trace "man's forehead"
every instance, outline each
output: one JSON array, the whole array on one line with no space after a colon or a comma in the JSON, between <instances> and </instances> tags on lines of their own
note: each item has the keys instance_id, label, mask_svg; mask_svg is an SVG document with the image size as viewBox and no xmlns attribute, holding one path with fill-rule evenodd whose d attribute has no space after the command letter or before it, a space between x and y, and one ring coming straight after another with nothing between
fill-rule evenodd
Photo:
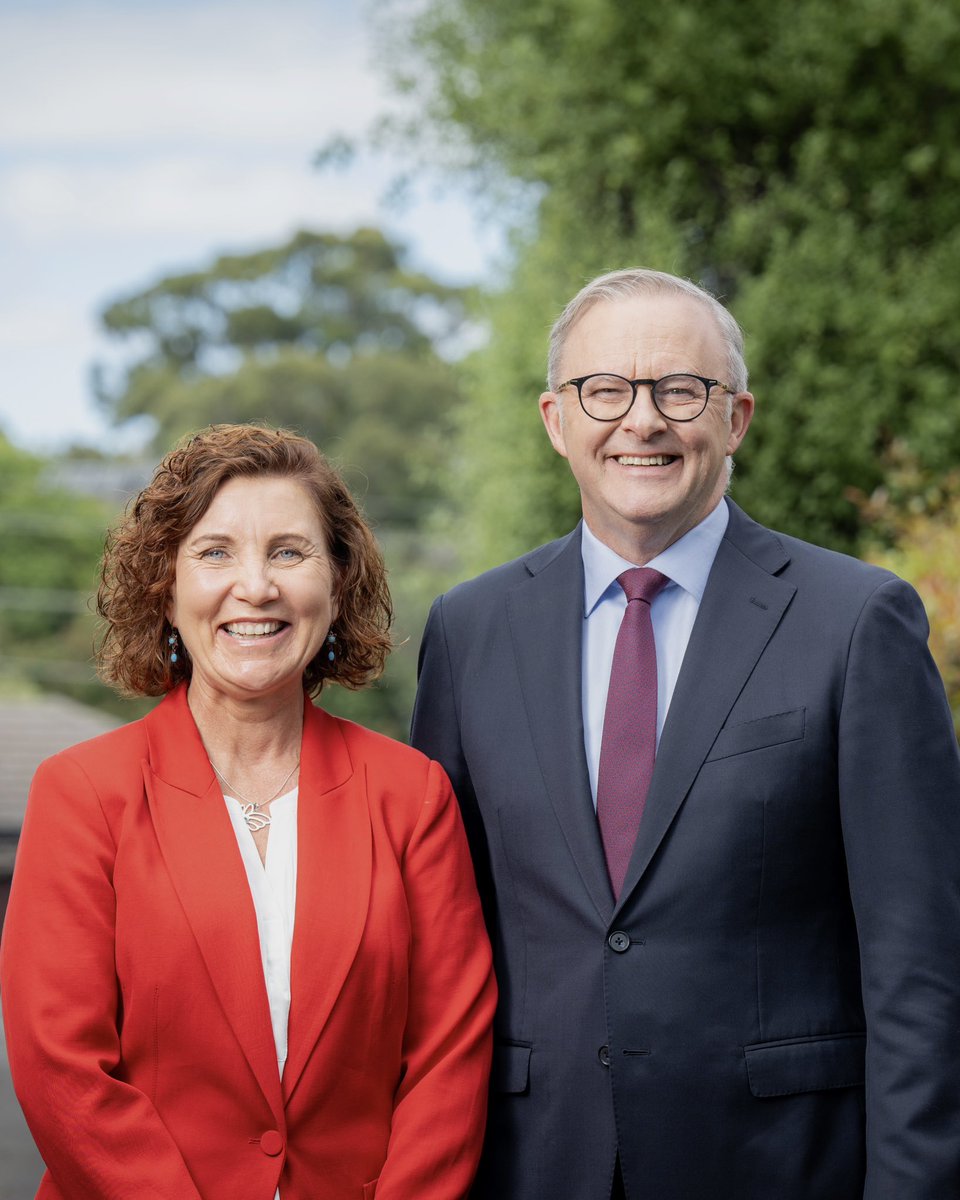
<instances>
[{"instance_id":1,"label":"man's forehead","mask_svg":"<svg viewBox=\"0 0 960 1200\"><path fill-rule=\"evenodd\" d=\"M598 300L587 308L572 325L564 345L562 359L596 352L619 353L682 352L686 350L699 355L724 352L723 339L713 313L708 307L691 296L668 292L660 292Z\"/></svg>"}]
</instances>

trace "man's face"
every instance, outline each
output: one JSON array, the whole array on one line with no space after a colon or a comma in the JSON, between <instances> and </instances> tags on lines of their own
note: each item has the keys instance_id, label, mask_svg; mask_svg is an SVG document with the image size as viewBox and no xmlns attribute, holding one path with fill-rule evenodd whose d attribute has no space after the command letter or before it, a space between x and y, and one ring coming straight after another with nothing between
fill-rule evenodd
<instances>
[{"instance_id":1,"label":"man's face","mask_svg":"<svg viewBox=\"0 0 960 1200\"><path fill-rule=\"evenodd\" d=\"M600 539L627 560L643 564L699 523L720 501L727 483L725 457L736 452L750 423L755 402L748 391L732 397L719 387L712 388L706 411L697 419L683 424L666 419L655 407L648 387L639 387L634 405L622 419L606 423L593 420L580 407L575 387L545 393L540 398L541 414L554 449L567 459L580 488L585 521ZM662 293L598 303L587 310L569 332L560 361L560 382L593 373L613 373L629 378L659 378L672 373L691 373L728 382L726 347L711 311L691 297Z\"/></svg>"}]
</instances>

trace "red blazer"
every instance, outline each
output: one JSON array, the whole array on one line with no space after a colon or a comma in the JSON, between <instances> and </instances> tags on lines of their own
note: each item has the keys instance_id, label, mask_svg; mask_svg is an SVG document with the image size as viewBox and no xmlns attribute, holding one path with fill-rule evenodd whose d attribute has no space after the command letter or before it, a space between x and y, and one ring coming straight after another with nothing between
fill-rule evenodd
<instances>
[{"instance_id":1,"label":"red blazer","mask_svg":"<svg viewBox=\"0 0 960 1200\"><path fill-rule=\"evenodd\" d=\"M229 817L181 687L144 719L61 753L41 765L30 793L0 953L4 1015L14 1086L48 1170L37 1194L45 1200L135 1197L139 1200L271 1200L278 1185L287 1200L451 1200L466 1195L482 1144L495 991L489 949L457 807L444 772L418 752L306 704L298 808L298 873L287 1059L282 1081L278 1075L254 907Z\"/></svg>"}]
</instances>

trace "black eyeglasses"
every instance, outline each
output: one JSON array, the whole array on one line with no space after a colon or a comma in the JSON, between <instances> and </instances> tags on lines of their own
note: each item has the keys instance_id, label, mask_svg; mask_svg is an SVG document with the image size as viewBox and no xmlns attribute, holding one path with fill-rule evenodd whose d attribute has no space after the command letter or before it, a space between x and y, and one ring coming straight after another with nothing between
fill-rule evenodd
<instances>
[{"instance_id":1,"label":"black eyeglasses","mask_svg":"<svg viewBox=\"0 0 960 1200\"><path fill-rule=\"evenodd\" d=\"M657 379L629 379L613 374L591 374L564 382L554 390L559 391L569 386L576 386L581 407L588 416L599 421L615 421L623 418L633 405L639 385L650 387L654 405L663 416L672 421L683 422L697 419L705 411L711 388L718 386L728 393L735 394L734 389L721 381L690 374L673 374Z\"/></svg>"}]
</instances>

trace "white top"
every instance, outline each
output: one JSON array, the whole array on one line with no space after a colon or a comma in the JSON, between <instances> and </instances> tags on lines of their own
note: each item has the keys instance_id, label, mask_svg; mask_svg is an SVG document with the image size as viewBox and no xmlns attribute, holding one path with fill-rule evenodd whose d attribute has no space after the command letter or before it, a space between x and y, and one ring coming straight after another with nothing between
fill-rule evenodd
<instances>
[{"instance_id":1,"label":"white top","mask_svg":"<svg viewBox=\"0 0 960 1200\"><path fill-rule=\"evenodd\" d=\"M659 739L706 584L729 520L729 511L723 499L706 518L645 565L658 570L671 580L650 604L657 659L658 693L657 739ZM625 560L597 538L584 521L581 546L585 586L582 643L582 705L585 748L593 800L596 807L597 782L604 716L615 644L627 602L624 591L616 581L620 573L637 565Z\"/></svg>"},{"instance_id":2,"label":"white top","mask_svg":"<svg viewBox=\"0 0 960 1200\"><path fill-rule=\"evenodd\" d=\"M297 827L298 787L273 800L270 806L271 823L265 862L261 862L254 839L243 818L241 802L234 797L224 796L245 868L256 912L262 964L269 1005L279 1073L281 1078L287 1056L287 1037L290 1002L291 954L295 912L297 872ZM281 1200L278 1188L274 1200Z\"/></svg>"}]
</instances>

